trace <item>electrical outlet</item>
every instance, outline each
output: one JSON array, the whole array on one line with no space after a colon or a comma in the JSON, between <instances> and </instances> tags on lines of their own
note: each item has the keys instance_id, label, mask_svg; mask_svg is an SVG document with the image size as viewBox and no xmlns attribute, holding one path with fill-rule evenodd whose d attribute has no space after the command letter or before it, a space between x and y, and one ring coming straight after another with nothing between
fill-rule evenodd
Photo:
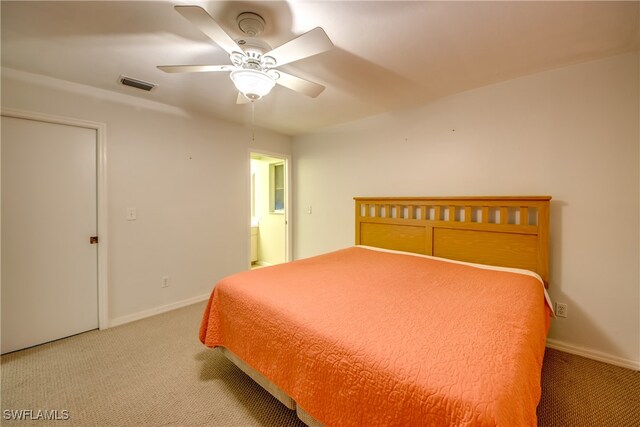
<instances>
[{"instance_id":1,"label":"electrical outlet","mask_svg":"<svg viewBox=\"0 0 640 427\"><path fill-rule=\"evenodd\" d=\"M166 276L162 277L162 282L161 287L164 288L168 287L169 285L169 276Z\"/></svg>"},{"instance_id":2,"label":"electrical outlet","mask_svg":"<svg viewBox=\"0 0 640 427\"><path fill-rule=\"evenodd\" d=\"M555 313L557 317L562 317L566 318L568 309L567 304L565 303L556 302L556 308Z\"/></svg>"},{"instance_id":3,"label":"electrical outlet","mask_svg":"<svg viewBox=\"0 0 640 427\"><path fill-rule=\"evenodd\" d=\"M137 218L137 209L135 208L127 208L126 213L126 219L129 221L135 221Z\"/></svg>"}]
</instances>

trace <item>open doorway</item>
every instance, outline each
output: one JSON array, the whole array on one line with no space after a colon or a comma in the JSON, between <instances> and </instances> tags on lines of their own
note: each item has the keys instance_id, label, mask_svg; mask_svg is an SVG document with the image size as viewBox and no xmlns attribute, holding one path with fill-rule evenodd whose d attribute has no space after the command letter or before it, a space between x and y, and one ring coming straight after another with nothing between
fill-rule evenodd
<instances>
[{"instance_id":1,"label":"open doorway","mask_svg":"<svg viewBox=\"0 0 640 427\"><path fill-rule=\"evenodd\" d=\"M251 169L250 213L251 221L251 269L283 263L290 260L289 249L289 223L288 219L289 209L289 176L288 157L264 153L250 152Z\"/></svg>"}]
</instances>

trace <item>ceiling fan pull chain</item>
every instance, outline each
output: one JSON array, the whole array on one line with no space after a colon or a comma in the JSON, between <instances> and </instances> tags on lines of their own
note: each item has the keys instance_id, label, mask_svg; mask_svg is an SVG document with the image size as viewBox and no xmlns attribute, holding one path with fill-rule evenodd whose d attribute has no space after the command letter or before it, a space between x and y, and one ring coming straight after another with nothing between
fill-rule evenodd
<instances>
[{"instance_id":1,"label":"ceiling fan pull chain","mask_svg":"<svg viewBox=\"0 0 640 427\"><path fill-rule=\"evenodd\" d=\"M252 119L252 142L256 141L255 140L255 102L253 101L251 101Z\"/></svg>"}]
</instances>

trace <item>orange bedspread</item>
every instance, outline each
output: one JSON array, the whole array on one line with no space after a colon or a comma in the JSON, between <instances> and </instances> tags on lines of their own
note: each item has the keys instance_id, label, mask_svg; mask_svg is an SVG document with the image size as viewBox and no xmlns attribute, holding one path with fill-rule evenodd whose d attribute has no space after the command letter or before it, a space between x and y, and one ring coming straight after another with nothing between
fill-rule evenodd
<instances>
[{"instance_id":1,"label":"orange bedspread","mask_svg":"<svg viewBox=\"0 0 640 427\"><path fill-rule=\"evenodd\" d=\"M328 426L351 426L486 425L519 426L536 424L536 408L541 394L540 377L549 317L541 283L531 276L483 269L431 259L354 247L286 264L240 273L223 279L214 289L205 312L200 330L200 339L205 345L226 347L286 392L311 415Z\"/></svg>"}]
</instances>

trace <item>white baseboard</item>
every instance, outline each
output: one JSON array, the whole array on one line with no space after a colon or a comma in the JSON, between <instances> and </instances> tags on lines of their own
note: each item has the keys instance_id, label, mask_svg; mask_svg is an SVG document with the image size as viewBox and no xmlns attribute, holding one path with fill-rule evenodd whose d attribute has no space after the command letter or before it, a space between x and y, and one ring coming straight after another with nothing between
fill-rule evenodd
<instances>
[{"instance_id":1,"label":"white baseboard","mask_svg":"<svg viewBox=\"0 0 640 427\"><path fill-rule=\"evenodd\" d=\"M611 355L600 351L589 349L568 344L554 339L547 339L546 343L546 347L595 360L630 369L640 371L640 361L636 361Z\"/></svg>"},{"instance_id":2,"label":"white baseboard","mask_svg":"<svg viewBox=\"0 0 640 427\"><path fill-rule=\"evenodd\" d=\"M123 316L113 319L109 323L109 327L114 327L149 317L187 306L206 300L210 297L209 292L208 294L197 296L173 303L154 308L129 315Z\"/></svg>"}]
</instances>

